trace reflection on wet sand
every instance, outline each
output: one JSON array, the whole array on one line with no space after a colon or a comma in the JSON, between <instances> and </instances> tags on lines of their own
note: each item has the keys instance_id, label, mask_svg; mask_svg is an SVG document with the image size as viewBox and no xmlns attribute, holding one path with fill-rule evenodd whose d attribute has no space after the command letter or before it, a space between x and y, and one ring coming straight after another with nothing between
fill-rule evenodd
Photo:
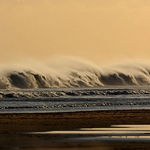
<instances>
[{"instance_id":1,"label":"reflection on wet sand","mask_svg":"<svg viewBox=\"0 0 150 150\"><path fill-rule=\"evenodd\" d=\"M112 125L111 127L107 128L85 128L73 130L62 131L58 131L36 132L25 132L5 133L1 134L0 139L0 144L2 149L10 149L31 150L49 150L47 149L56 150L78 150L76 149L83 150L90 150L97 149L101 150L128 149L150 149L150 125Z\"/></svg>"},{"instance_id":2,"label":"reflection on wet sand","mask_svg":"<svg viewBox=\"0 0 150 150\"><path fill-rule=\"evenodd\" d=\"M150 148L150 110L139 110L101 110L102 111L66 112L36 113L0 113L0 149L4 150L5 149L34 150L48 150L46 149L55 150L77 150L75 149L84 150L91 150L95 149L100 150L129 150L136 149L140 150L144 149L149 150Z\"/></svg>"}]
</instances>

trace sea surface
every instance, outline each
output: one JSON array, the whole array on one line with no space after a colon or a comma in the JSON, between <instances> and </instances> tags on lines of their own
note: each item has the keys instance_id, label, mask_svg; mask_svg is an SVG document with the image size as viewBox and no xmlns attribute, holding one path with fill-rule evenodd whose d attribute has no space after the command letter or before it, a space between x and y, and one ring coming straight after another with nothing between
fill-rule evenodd
<instances>
[{"instance_id":1,"label":"sea surface","mask_svg":"<svg viewBox=\"0 0 150 150\"><path fill-rule=\"evenodd\" d=\"M0 113L8 112L10 113L14 112L18 113L31 112L51 112L58 111L56 112L67 111L79 111L96 110L131 109L149 109L150 107L150 86L107 86L109 87L91 88L51 88L29 89L16 89L10 90L8 89L0 90Z\"/></svg>"}]
</instances>

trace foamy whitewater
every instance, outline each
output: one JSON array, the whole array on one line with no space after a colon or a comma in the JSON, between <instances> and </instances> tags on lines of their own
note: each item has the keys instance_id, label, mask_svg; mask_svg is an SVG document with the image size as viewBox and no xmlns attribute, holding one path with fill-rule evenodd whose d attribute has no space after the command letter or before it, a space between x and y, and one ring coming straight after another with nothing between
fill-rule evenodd
<instances>
[{"instance_id":1,"label":"foamy whitewater","mask_svg":"<svg viewBox=\"0 0 150 150\"><path fill-rule=\"evenodd\" d=\"M143 62L131 62L108 66L100 67L86 61L83 61L69 57L65 57L55 59L51 61L41 62L32 61L30 60L25 63L21 63L8 65L1 65L0 68L0 112L17 112L54 111L70 111L110 109L141 109L150 108L150 67L149 63Z\"/></svg>"},{"instance_id":2,"label":"foamy whitewater","mask_svg":"<svg viewBox=\"0 0 150 150\"><path fill-rule=\"evenodd\" d=\"M84 111L91 110L124 109L149 109L150 107L150 88L148 87L138 86L123 87L116 87L112 86L114 87L110 87L104 88L105 87L95 88L57 88L51 89L47 88L33 89L29 89L1 90L0 95L0 112L23 112L56 111Z\"/></svg>"}]
</instances>

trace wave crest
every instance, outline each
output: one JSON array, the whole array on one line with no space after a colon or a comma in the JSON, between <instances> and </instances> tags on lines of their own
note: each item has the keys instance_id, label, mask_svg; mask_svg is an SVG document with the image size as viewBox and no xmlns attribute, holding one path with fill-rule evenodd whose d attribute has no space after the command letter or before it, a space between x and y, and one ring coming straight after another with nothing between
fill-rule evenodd
<instances>
[{"instance_id":1,"label":"wave crest","mask_svg":"<svg viewBox=\"0 0 150 150\"><path fill-rule=\"evenodd\" d=\"M66 59L54 61L50 63L46 62L47 63L35 63L37 62L32 63L28 66L24 67L24 65L16 66L18 67L11 66L11 70L8 66L6 67L3 66L0 71L0 88L2 89L21 88L43 88L66 87L97 87L109 85L150 85L150 65L146 63L136 63L136 65L132 63L119 65L115 65L110 67L106 67L100 68L93 64L76 59L72 59L72 58L67 59L65 58Z\"/></svg>"}]
</instances>

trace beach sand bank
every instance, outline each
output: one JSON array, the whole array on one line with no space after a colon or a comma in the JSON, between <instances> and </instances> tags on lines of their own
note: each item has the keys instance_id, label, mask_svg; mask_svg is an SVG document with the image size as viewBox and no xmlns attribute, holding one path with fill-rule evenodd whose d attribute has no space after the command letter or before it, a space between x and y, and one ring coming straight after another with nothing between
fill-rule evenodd
<instances>
[{"instance_id":1,"label":"beach sand bank","mask_svg":"<svg viewBox=\"0 0 150 150\"><path fill-rule=\"evenodd\" d=\"M65 130L81 128L91 128L108 127L111 125L119 125L123 124L126 125L130 124L131 125L135 125L150 124L150 109L134 109L132 110L110 110L88 111L80 111L58 112L48 112L26 113L0 113L0 133L7 132L38 132L56 130Z\"/></svg>"},{"instance_id":2,"label":"beach sand bank","mask_svg":"<svg viewBox=\"0 0 150 150\"><path fill-rule=\"evenodd\" d=\"M82 150L86 149L87 150L98 149L102 150L109 149L107 150L124 149L150 149L150 110L148 109L141 110L140 108L135 110L108 110L92 111L58 112L24 113L0 113L0 149L10 149L33 150L48 150L46 149L56 150L54 149L61 150L67 149L75 150L77 149Z\"/></svg>"}]
</instances>

